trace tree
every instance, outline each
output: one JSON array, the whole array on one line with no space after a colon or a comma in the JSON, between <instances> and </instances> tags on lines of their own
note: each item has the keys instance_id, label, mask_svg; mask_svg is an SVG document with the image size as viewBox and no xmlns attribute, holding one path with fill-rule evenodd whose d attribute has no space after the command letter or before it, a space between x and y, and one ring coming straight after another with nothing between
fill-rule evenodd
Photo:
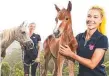
<instances>
[{"instance_id":1,"label":"tree","mask_svg":"<svg viewBox=\"0 0 109 76\"><path fill-rule=\"evenodd\" d=\"M17 63L14 65L14 71L13 69L14 73L13 71L13 76L24 76L23 67L23 65L21 61Z\"/></svg>"},{"instance_id":2,"label":"tree","mask_svg":"<svg viewBox=\"0 0 109 76\"><path fill-rule=\"evenodd\" d=\"M17 68L15 70L15 76L24 76L24 75L23 71Z\"/></svg>"},{"instance_id":3,"label":"tree","mask_svg":"<svg viewBox=\"0 0 109 76\"><path fill-rule=\"evenodd\" d=\"M1 76L9 76L10 74L10 67L8 63L9 62L3 62L1 68Z\"/></svg>"}]
</instances>

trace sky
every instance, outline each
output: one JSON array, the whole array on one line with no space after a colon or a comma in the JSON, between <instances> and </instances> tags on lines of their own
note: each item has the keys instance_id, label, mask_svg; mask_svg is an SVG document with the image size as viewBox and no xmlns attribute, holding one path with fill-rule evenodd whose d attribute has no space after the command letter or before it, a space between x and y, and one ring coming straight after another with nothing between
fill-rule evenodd
<instances>
[{"instance_id":1,"label":"sky","mask_svg":"<svg viewBox=\"0 0 109 76\"><path fill-rule=\"evenodd\" d=\"M53 30L56 25L55 18L57 14L57 10L56 12L54 5L55 3L61 10L63 7L67 8L68 2L69 0L6 0L1 0L0 3L0 31L4 30L5 29L12 28L16 26L18 26L24 21L26 21L29 25L29 23L34 22L36 23L36 29L35 33L36 33L40 34L42 41L43 42L51 33L52 35ZM70 0L71 2L72 2L72 12L71 10L72 18L72 28L75 36L80 33L85 31L86 29L86 19L87 13L90 7L94 5L98 5L102 7L105 11L106 16L107 20L106 29L107 27L107 35L109 39L109 11L108 9L109 5L108 0Z\"/></svg>"}]
</instances>

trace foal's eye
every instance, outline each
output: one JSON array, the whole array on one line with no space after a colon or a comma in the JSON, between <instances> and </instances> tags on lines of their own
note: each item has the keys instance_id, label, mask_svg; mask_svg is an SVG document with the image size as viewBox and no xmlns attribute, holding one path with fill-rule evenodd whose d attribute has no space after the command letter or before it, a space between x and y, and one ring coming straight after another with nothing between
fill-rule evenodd
<instances>
[{"instance_id":1,"label":"foal's eye","mask_svg":"<svg viewBox=\"0 0 109 76\"><path fill-rule=\"evenodd\" d=\"M27 33L24 31L20 33L25 34Z\"/></svg>"},{"instance_id":2,"label":"foal's eye","mask_svg":"<svg viewBox=\"0 0 109 76\"><path fill-rule=\"evenodd\" d=\"M66 18L67 21L69 18Z\"/></svg>"}]
</instances>

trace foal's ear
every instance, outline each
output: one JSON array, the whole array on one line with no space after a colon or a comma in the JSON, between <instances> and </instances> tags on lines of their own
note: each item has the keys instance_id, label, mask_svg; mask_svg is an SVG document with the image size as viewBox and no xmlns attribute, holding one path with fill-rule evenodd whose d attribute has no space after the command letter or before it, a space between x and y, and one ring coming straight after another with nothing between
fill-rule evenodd
<instances>
[{"instance_id":1,"label":"foal's ear","mask_svg":"<svg viewBox=\"0 0 109 76\"><path fill-rule=\"evenodd\" d=\"M71 1L69 1L67 9L69 12L72 10L72 5Z\"/></svg>"},{"instance_id":2,"label":"foal's ear","mask_svg":"<svg viewBox=\"0 0 109 76\"><path fill-rule=\"evenodd\" d=\"M56 9L58 13L60 10L56 4L54 4L55 5L55 9Z\"/></svg>"}]
</instances>

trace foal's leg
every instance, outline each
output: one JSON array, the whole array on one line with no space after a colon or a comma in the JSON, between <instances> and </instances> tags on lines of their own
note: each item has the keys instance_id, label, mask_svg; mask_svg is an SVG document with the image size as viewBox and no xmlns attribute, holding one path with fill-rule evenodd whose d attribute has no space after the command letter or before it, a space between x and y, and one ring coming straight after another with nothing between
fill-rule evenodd
<instances>
[{"instance_id":1,"label":"foal's leg","mask_svg":"<svg viewBox=\"0 0 109 76\"><path fill-rule=\"evenodd\" d=\"M57 60L58 69L57 76L62 76L62 70L65 59L62 55L59 54Z\"/></svg>"},{"instance_id":2,"label":"foal's leg","mask_svg":"<svg viewBox=\"0 0 109 76\"><path fill-rule=\"evenodd\" d=\"M74 76L74 61L68 60L68 64L69 72L69 76Z\"/></svg>"},{"instance_id":3,"label":"foal's leg","mask_svg":"<svg viewBox=\"0 0 109 76\"><path fill-rule=\"evenodd\" d=\"M45 55L44 60L45 58L44 63L44 68L42 76L47 76L47 72L49 60L51 59L51 52L49 50L48 53Z\"/></svg>"},{"instance_id":4,"label":"foal's leg","mask_svg":"<svg viewBox=\"0 0 109 76\"><path fill-rule=\"evenodd\" d=\"M54 62L54 67L53 76L57 76L57 68L58 70L57 65L58 65L57 62L57 58L53 58Z\"/></svg>"}]
</instances>

